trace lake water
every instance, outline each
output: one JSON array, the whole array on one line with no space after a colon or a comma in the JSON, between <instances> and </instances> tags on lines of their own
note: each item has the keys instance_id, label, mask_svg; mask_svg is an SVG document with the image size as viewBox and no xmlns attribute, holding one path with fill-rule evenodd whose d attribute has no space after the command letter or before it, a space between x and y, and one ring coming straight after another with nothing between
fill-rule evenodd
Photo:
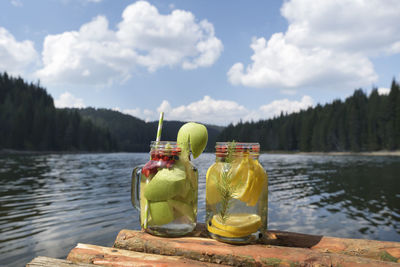
<instances>
[{"instance_id":1,"label":"lake water","mask_svg":"<svg viewBox=\"0 0 400 267\"><path fill-rule=\"evenodd\" d=\"M134 166L145 163L150 156L146 153L118 153L114 154L58 154L0 155L0 266L23 266L37 255L61 258L65 258L69 252L78 242L110 246L121 229L139 229L138 213L130 204L130 175ZM342 237L400 241L400 157L376 156L280 155L262 154L260 161L269 174L269 229ZM214 161L214 155L205 153L193 161L199 170L199 208L198 221L205 221L205 174L207 169Z\"/></svg>"}]
</instances>

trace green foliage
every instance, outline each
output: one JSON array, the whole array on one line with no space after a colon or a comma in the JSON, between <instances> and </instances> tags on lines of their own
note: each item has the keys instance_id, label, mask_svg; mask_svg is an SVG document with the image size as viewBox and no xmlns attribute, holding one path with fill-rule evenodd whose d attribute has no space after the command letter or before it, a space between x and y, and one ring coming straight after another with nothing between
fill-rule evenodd
<instances>
[{"instance_id":1,"label":"green foliage","mask_svg":"<svg viewBox=\"0 0 400 267\"><path fill-rule=\"evenodd\" d=\"M148 152L150 143L156 136L158 122L145 122L135 117L111 110L90 108L80 109L56 109L51 96L38 84L28 84L20 78L9 77L7 73L0 74L0 149L32 150L45 151L116 151L139 152ZM178 130L186 122L172 121L164 121L162 135L162 140L176 140ZM209 140L206 151L214 151L215 141L222 128L217 126L207 125Z\"/></svg>"},{"instance_id":2,"label":"green foliage","mask_svg":"<svg viewBox=\"0 0 400 267\"><path fill-rule=\"evenodd\" d=\"M400 84L393 80L389 95L379 95L377 89L373 89L368 97L361 89L355 90L354 94L343 101L337 100L323 106L319 105L299 112L287 115L282 114L272 119L255 122L240 122L236 125L231 124L224 129L218 137L219 141L236 139L242 142L259 142L263 151L271 151L277 150L292 151L362 151L393 150L400 149Z\"/></svg>"},{"instance_id":3,"label":"green foliage","mask_svg":"<svg viewBox=\"0 0 400 267\"><path fill-rule=\"evenodd\" d=\"M146 122L132 116L120 113L121 112L105 109L84 108L86 109L68 109L71 110L75 110L85 118L90 120L96 124L109 129L112 136L115 137L119 151L136 152L148 152L150 147L150 142L156 139L158 121ZM161 139L167 141L172 141L176 140L179 129L186 122L164 120ZM216 138L221 131L222 127L206 125L208 132L208 143L205 151L214 151Z\"/></svg>"},{"instance_id":4,"label":"green foliage","mask_svg":"<svg viewBox=\"0 0 400 267\"><path fill-rule=\"evenodd\" d=\"M398 262L398 258L395 257L391 255L387 252L386 251L382 251L380 254L380 258L382 261L395 262L397 263Z\"/></svg>"},{"instance_id":5,"label":"green foliage","mask_svg":"<svg viewBox=\"0 0 400 267\"><path fill-rule=\"evenodd\" d=\"M375 88L368 97L360 88L344 101L336 100L328 104L287 115L282 114L272 119L255 122L240 122L236 125L231 124L224 128L207 125L209 140L205 151L213 152L216 141L237 140L244 142L258 141L261 145L262 150L311 151L367 151L400 149L400 85L393 79L389 95L379 95ZM27 83L21 78L10 77L7 73L0 74L0 149L52 151L148 151L150 142L155 139L158 122L145 122L137 118L113 110L88 108L82 109L55 109L52 97L39 84ZM162 136L162 140L176 140L178 130L186 122L172 121L164 121Z\"/></svg>"},{"instance_id":6,"label":"green foliage","mask_svg":"<svg viewBox=\"0 0 400 267\"><path fill-rule=\"evenodd\" d=\"M116 150L116 145L109 132L106 128L97 126L90 121L81 117L77 111L61 110L55 108L52 97L38 84L27 84L20 78L14 78L5 73L0 75L0 148L22 150L53 151L109 151Z\"/></svg>"}]
</instances>

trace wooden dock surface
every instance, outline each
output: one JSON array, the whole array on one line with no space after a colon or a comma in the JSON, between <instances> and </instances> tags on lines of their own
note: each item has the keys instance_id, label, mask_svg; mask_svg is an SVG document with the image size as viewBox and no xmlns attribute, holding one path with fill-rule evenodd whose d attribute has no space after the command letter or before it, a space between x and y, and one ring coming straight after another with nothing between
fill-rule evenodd
<instances>
[{"instance_id":1,"label":"wooden dock surface","mask_svg":"<svg viewBox=\"0 0 400 267\"><path fill-rule=\"evenodd\" d=\"M219 242L208 237L204 223L199 225L190 236L175 238L161 238L136 230L121 230L116 239L112 248L85 244L79 244L71 250L66 260L60 260L43 257L36 258L26 265L31 267L48 266L178 266L323 266L336 266L340 267L353 266L395 266L400 267L400 242L391 242L370 240L338 238L278 231L267 231L258 243L246 245L232 245ZM60 265L56 265L57 260ZM49 264L45 265L47 260Z\"/></svg>"}]
</instances>

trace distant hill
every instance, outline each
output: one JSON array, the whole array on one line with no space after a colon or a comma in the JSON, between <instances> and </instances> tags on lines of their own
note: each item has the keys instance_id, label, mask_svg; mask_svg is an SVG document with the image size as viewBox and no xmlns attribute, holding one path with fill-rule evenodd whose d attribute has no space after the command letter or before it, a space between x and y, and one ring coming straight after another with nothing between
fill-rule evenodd
<instances>
[{"instance_id":1,"label":"distant hill","mask_svg":"<svg viewBox=\"0 0 400 267\"><path fill-rule=\"evenodd\" d=\"M69 110L78 112L82 117L90 120L97 125L109 129L112 135L116 139L118 150L130 152L135 151L147 152L151 141L155 140L158 126L158 121L150 122L146 122L133 116L124 114L120 112L107 109L83 108L85 109L67 109ZM170 121L164 120L162 131L162 140L167 140L172 141L176 140L177 135L179 128L186 122L176 121ZM223 127L210 125L204 125L207 127L209 139L206 150L209 151L214 151L215 143L220 132L222 131Z\"/></svg>"}]
</instances>

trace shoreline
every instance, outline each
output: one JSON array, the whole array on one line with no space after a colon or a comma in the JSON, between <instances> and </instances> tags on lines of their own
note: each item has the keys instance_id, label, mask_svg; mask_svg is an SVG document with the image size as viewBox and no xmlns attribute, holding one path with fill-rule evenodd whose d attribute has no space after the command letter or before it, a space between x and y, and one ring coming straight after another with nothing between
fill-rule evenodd
<instances>
[{"instance_id":1,"label":"shoreline","mask_svg":"<svg viewBox=\"0 0 400 267\"><path fill-rule=\"evenodd\" d=\"M335 152L313 152L291 151L263 151L260 153L265 154L284 154L303 155L317 155L338 156L353 156L351 155L358 156L400 156L400 150L391 151L385 150L381 150L380 151L376 151L354 152L349 151Z\"/></svg>"},{"instance_id":2,"label":"shoreline","mask_svg":"<svg viewBox=\"0 0 400 267\"><path fill-rule=\"evenodd\" d=\"M305 155L314 155L337 156L352 156L350 155L357 156L400 156L400 150L389 151L387 150L382 150L378 151L372 151L358 152L344 151L338 152L334 151L328 152L313 152L291 151L260 151L260 154L282 154ZM23 150L5 149L0 149L0 155L23 155L46 154L101 154L124 153L147 153L138 151L134 152L120 151L109 151L111 152L98 151L39 151ZM208 152L204 151L207 153L215 153L214 151Z\"/></svg>"}]
</instances>

